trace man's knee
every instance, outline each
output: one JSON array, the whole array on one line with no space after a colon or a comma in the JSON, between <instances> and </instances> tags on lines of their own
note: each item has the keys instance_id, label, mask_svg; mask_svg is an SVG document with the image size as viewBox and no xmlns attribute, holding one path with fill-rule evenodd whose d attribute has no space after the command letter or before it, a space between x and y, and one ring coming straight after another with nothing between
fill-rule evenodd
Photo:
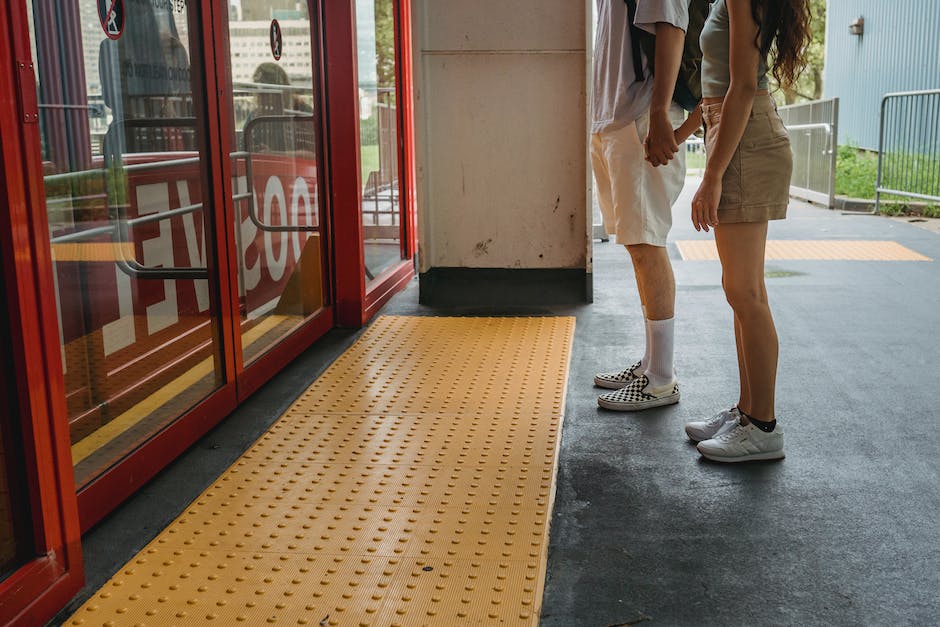
<instances>
[{"instance_id":1,"label":"man's knee","mask_svg":"<svg viewBox=\"0 0 940 627\"><path fill-rule=\"evenodd\" d=\"M626 247L635 265L643 268L654 267L664 262L668 262L668 257L665 247L656 246L648 244L637 244L633 245L627 245Z\"/></svg>"}]
</instances>

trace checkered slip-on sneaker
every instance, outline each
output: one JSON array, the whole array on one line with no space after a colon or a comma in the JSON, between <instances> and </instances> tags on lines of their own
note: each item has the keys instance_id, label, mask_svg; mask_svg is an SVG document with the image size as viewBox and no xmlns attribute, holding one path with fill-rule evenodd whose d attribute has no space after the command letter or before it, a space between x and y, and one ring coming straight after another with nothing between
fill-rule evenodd
<instances>
[{"instance_id":1,"label":"checkered slip-on sneaker","mask_svg":"<svg viewBox=\"0 0 940 627\"><path fill-rule=\"evenodd\" d=\"M688 422L685 426L685 431L688 437L692 442L696 443L710 439L714 437L727 425L733 421L739 419L740 414L736 406L729 409L723 410L707 420L695 420Z\"/></svg>"},{"instance_id":2,"label":"checkered slip-on sneaker","mask_svg":"<svg viewBox=\"0 0 940 627\"><path fill-rule=\"evenodd\" d=\"M615 390L620 389L637 379L643 374L641 367L641 361L637 361L636 363L624 370L617 372L601 373L595 374L594 381L595 386Z\"/></svg>"},{"instance_id":3,"label":"checkered slip-on sneaker","mask_svg":"<svg viewBox=\"0 0 940 627\"><path fill-rule=\"evenodd\" d=\"M651 387L647 377L644 373L623 388L600 395L597 402L600 407L607 409L619 411L635 411L677 403L680 399L679 385L675 380L666 386L656 389Z\"/></svg>"}]
</instances>

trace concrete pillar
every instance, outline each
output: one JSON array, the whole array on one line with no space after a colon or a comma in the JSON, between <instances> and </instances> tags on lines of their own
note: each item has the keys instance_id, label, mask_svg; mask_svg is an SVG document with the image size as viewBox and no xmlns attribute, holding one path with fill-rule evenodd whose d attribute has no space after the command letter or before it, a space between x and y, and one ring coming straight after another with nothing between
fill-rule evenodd
<instances>
[{"instance_id":1,"label":"concrete pillar","mask_svg":"<svg viewBox=\"0 0 940 627\"><path fill-rule=\"evenodd\" d=\"M481 296L498 304L590 301L591 239L587 94L590 59L590 3L565 0L413 0L420 282L422 303L480 303Z\"/></svg>"}]
</instances>

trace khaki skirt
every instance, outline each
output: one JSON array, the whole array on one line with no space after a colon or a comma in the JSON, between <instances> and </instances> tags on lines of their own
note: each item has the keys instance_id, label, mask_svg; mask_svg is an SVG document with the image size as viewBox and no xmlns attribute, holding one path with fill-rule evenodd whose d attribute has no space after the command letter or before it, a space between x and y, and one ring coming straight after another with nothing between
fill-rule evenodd
<instances>
[{"instance_id":1,"label":"khaki skirt","mask_svg":"<svg viewBox=\"0 0 940 627\"><path fill-rule=\"evenodd\" d=\"M758 222L785 218L789 199L789 191L792 168L792 156L788 133L776 110L775 104L771 96L765 94L756 97L745 131L722 178L722 191L718 209L719 223ZM702 105L706 134L705 138L706 160L712 152L720 123L722 103Z\"/></svg>"}]
</instances>

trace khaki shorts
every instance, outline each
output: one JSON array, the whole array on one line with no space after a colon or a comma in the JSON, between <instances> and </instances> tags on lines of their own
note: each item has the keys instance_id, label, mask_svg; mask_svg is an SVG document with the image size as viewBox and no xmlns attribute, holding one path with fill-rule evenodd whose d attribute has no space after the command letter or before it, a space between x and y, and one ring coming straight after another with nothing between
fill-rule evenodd
<instances>
[{"instance_id":1,"label":"khaki shorts","mask_svg":"<svg viewBox=\"0 0 940 627\"><path fill-rule=\"evenodd\" d=\"M621 128L593 134L591 138L591 160L596 182L595 189L607 234L616 236L618 243L626 245L645 244L664 246L672 223L672 207L683 187L685 180L685 147L666 166L654 167L645 161L644 142L648 127L648 113L639 119ZM682 122L683 116L681 109L674 107L670 113L675 126Z\"/></svg>"},{"instance_id":2,"label":"khaki shorts","mask_svg":"<svg viewBox=\"0 0 940 627\"><path fill-rule=\"evenodd\" d=\"M792 156L788 133L776 110L772 96L759 94L754 101L752 111L743 135L722 179L722 191L718 209L719 223L758 222L785 218L789 201L789 191L792 168ZM712 152L720 121L722 103L703 105L703 118L706 129L705 143L706 156Z\"/></svg>"}]
</instances>

